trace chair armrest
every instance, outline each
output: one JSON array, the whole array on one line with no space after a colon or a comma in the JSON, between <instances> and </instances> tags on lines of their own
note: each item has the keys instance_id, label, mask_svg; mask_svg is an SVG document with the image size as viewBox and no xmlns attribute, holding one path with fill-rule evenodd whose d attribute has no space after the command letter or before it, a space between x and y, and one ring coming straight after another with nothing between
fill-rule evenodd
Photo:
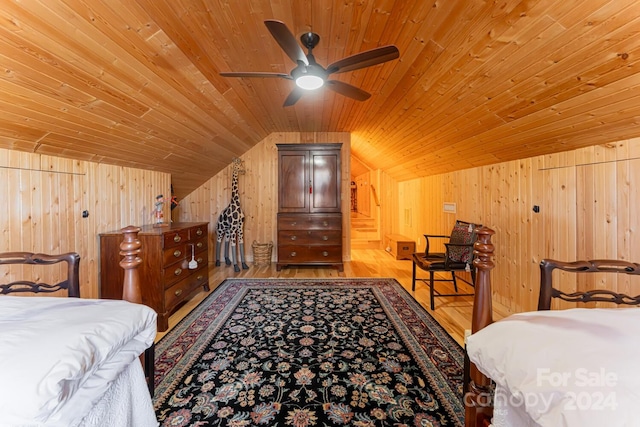
<instances>
[{"instance_id":1,"label":"chair armrest","mask_svg":"<svg viewBox=\"0 0 640 427\"><path fill-rule=\"evenodd\" d=\"M450 236L448 235L436 235L424 234L425 240L425 251L424 253L427 258L431 255L430 252L430 247L429 238L450 238Z\"/></svg>"}]
</instances>

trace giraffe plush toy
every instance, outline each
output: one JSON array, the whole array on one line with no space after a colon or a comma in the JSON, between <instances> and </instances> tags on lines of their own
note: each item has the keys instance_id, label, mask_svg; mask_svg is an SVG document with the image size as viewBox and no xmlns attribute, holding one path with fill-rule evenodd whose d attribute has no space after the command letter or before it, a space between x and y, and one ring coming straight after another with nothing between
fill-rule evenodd
<instances>
[{"instance_id":1,"label":"giraffe plush toy","mask_svg":"<svg viewBox=\"0 0 640 427\"><path fill-rule=\"evenodd\" d=\"M243 270L249 268L245 261L243 233L244 214L241 209L240 205L238 187L238 175L245 172L242 160L238 158L234 158L232 162L232 189L231 200L228 206L220 213L216 227L217 236L216 245L216 260L215 265L220 267L220 255L221 243L224 237L225 243L225 262L227 266L233 263L235 273L240 271L237 261L236 254L237 250L236 241L240 252L240 259ZM231 246L231 252L232 262L229 258L229 246Z\"/></svg>"}]
</instances>

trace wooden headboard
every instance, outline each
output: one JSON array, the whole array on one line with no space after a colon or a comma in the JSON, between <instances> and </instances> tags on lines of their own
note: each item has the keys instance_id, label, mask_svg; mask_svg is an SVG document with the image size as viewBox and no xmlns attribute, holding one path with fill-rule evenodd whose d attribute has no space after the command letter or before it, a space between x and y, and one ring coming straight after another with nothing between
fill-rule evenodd
<instances>
[{"instance_id":1,"label":"wooden headboard","mask_svg":"<svg viewBox=\"0 0 640 427\"><path fill-rule=\"evenodd\" d=\"M80 254L73 252L55 255L38 253L22 252L0 253L0 265L22 264L27 265L51 265L63 262L67 262L66 278L58 283L52 284L40 281L19 280L0 285L0 294L21 293L51 293L67 289L69 297L80 297L79 269L80 263ZM123 241L120 245L120 255L124 257L120 263L125 272L122 299L128 301L136 303L142 303L139 279L137 268L142 262L138 255L141 249L141 243L138 237L139 227L129 226L123 229Z\"/></svg>"},{"instance_id":2,"label":"wooden headboard","mask_svg":"<svg viewBox=\"0 0 640 427\"><path fill-rule=\"evenodd\" d=\"M640 264L629 262L622 260L590 260L584 261L566 262L549 259L545 259L540 262L541 278L541 284L538 305L538 310L549 310L551 307L551 302L554 297L565 301L586 303L591 302L607 302L622 305L640 305L640 295L632 296L607 290L594 290L581 292L565 293L553 287L553 283L552 274L554 269L577 273L615 273L635 275L640 275Z\"/></svg>"},{"instance_id":3,"label":"wooden headboard","mask_svg":"<svg viewBox=\"0 0 640 427\"><path fill-rule=\"evenodd\" d=\"M0 285L0 294L19 293L51 293L67 289L69 297L80 297L79 274L80 255L74 252L57 255L37 254L26 252L8 252L6 253L0 253L0 265L18 264L37 265L50 265L65 262L67 263L67 275L66 279L60 282L53 284L37 281L19 280Z\"/></svg>"}]
</instances>

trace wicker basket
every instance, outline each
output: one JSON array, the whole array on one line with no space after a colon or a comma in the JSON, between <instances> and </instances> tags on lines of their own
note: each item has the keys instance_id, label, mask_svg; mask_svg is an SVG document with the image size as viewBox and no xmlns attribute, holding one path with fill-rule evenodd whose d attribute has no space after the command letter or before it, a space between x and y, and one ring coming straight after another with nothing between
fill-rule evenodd
<instances>
[{"instance_id":1,"label":"wicker basket","mask_svg":"<svg viewBox=\"0 0 640 427\"><path fill-rule=\"evenodd\" d=\"M273 242L267 243L262 244L255 241L253 241L252 246L254 258L254 265L269 265L271 262L271 257L273 245Z\"/></svg>"}]
</instances>

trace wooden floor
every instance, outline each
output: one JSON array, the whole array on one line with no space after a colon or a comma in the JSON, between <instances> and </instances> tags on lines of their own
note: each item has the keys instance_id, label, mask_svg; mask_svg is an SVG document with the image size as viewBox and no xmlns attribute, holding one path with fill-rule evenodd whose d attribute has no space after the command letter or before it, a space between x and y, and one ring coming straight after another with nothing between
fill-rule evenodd
<instances>
[{"instance_id":1,"label":"wooden floor","mask_svg":"<svg viewBox=\"0 0 640 427\"><path fill-rule=\"evenodd\" d=\"M255 266L250 263L250 268L235 274L232 267L223 266L219 267L210 267L210 286L212 291L227 278L275 278L282 277L286 278L375 277L386 277L395 278L438 321L458 343L463 344L465 330L471 329L471 316L473 297L440 297L435 300L435 311L429 310L429 287L417 281L415 293L411 291L412 262L407 260L397 260L384 250L374 249L352 249L351 253L352 261L344 264L344 272L338 272L335 268L289 267L277 272L274 263L269 266ZM169 330L173 327L210 293L202 291L178 310L169 319ZM494 305L494 320L501 318L506 314L505 308ZM448 293L453 290L447 282L438 283L435 289L444 289L442 293ZM460 293L469 293L472 289L463 283L459 283ZM165 331L157 334L157 341L169 331Z\"/></svg>"}]
</instances>

